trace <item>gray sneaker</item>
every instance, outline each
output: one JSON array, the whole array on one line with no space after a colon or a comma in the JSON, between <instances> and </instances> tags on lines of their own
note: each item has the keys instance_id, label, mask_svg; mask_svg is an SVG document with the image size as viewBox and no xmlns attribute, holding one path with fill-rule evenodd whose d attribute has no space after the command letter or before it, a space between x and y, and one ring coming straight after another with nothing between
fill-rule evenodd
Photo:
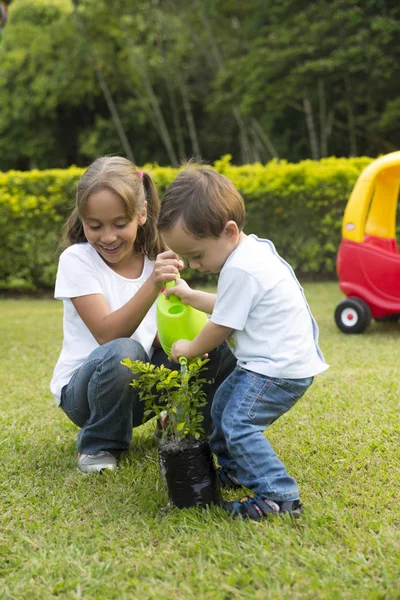
<instances>
[{"instance_id":1,"label":"gray sneaker","mask_svg":"<svg viewBox=\"0 0 400 600\"><path fill-rule=\"evenodd\" d=\"M117 459L109 452L105 451L101 451L95 454L86 454L80 453L78 456L78 469L83 473L101 473L105 470L115 471L117 468Z\"/></svg>"}]
</instances>

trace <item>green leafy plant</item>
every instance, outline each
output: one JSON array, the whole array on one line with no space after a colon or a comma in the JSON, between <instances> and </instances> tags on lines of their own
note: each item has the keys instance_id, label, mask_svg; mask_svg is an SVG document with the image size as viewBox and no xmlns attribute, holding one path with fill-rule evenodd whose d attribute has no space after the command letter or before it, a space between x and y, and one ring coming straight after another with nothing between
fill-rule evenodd
<instances>
[{"instance_id":1,"label":"green leafy plant","mask_svg":"<svg viewBox=\"0 0 400 600\"><path fill-rule=\"evenodd\" d=\"M159 419L163 421L163 427L161 433L161 439L178 442L203 439L205 435L202 423L204 417L199 409L206 405L207 401L203 386L208 381L200 375L209 359L198 358L181 366L181 369L172 370L163 365L158 366L140 361L132 361L126 358L120 363L129 368L135 377L130 385L138 391L140 399L145 402L144 418L148 417L153 414Z\"/></svg>"}]
</instances>

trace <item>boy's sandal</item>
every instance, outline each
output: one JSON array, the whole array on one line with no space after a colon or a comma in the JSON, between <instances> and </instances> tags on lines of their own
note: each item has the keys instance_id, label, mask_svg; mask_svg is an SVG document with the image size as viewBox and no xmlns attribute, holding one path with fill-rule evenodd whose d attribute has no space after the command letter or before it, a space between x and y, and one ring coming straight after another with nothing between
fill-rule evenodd
<instances>
[{"instance_id":1,"label":"boy's sandal","mask_svg":"<svg viewBox=\"0 0 400 600\"><path fill-rule=\"evenodd\" d=\"M238 480L228 471L222 467L218 467L217 472L219 483L221 488L226 488L237 489L242 487Z\"/></svg>"},{"instance_id":2,"label":"boy's sandal","mask_svg":"<svg viewBox=\"0 0 400 600\"><path fill-rule=\"evenodd\" d=\"M223 503L223 508L234 517L238 517L247 518L258 521L267 518L288 513L295 518L299 518L303 513L303 509L299 500L292 501L276 502L262 497L257 494L252 497L247 496L237 501Z\"/></svg>"},{"instance_id":3,"label":"boy's sandal","mask_svg":"<svg viewBox=\"0 0 400 600\"><path fill-rule=\"evenodd\" d=\"M289 513L293 518L298 519L304 514L304 510L300 500L296 500L290 501L279 502L280 512L281 515L287 513Z\"/></svg>"},{"instance_id":4,"label":"boy's sandal","mask_svg":"<svg viewBox=\"0 0 400 600\"><path fill-rule=\"evenodd\" d=\"M252 496L254 497L244 497L237 501L223 503L223 508L234 517L248 518L256 521L280 514L280 509L278 504L270 500L257 495Z\"/></svg>"}]
</instances>

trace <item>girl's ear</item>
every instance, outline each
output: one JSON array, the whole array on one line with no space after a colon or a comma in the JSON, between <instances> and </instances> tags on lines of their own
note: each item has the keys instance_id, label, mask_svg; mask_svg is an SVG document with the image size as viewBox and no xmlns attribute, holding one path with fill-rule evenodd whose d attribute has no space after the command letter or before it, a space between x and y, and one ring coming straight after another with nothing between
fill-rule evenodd
<instances>
[{"instance_id":1,"label":"girl's ear","mask_svg":"<svg viewBox=\"0 0 400 600\"><path fill-rule=\"evenodd\" d=\"M223 231L223 235L229 238L237 237L240 233L236 222L234 221L228 221L225 226Z\"/></svg>"},{"instance_id":2,"label":"girl's ear","mask_svg":"<svg viewBox=\"0 0 400 600\"><path fill-rule=\"evenodd\" d=\"M140 214L140 220L139 218L140 225L146 224L145 223L147 219L147 201L145 201L144 207Z\"/></svg>"}]
</instances>

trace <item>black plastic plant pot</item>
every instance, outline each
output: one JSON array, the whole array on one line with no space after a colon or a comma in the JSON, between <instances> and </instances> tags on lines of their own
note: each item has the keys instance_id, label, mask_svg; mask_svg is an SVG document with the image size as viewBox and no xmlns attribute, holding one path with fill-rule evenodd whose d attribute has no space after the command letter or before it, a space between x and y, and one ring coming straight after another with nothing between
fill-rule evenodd
<instances>
[{"instance_id":1,"label":"black plastic plant pot","mask_svg":"<svg viewBox=\"0 0 400 600\"><path fill-rule=\"evenodd\" d=\"M179 508L186 508L196 506L204 507L213 504L220 504L221 500L218 478L209 444L207 440L192 442L184 442L180 444L170 441L160 444L159 451L160 468L169 496L170 504Z\"/></svg>"}]
</instances>

